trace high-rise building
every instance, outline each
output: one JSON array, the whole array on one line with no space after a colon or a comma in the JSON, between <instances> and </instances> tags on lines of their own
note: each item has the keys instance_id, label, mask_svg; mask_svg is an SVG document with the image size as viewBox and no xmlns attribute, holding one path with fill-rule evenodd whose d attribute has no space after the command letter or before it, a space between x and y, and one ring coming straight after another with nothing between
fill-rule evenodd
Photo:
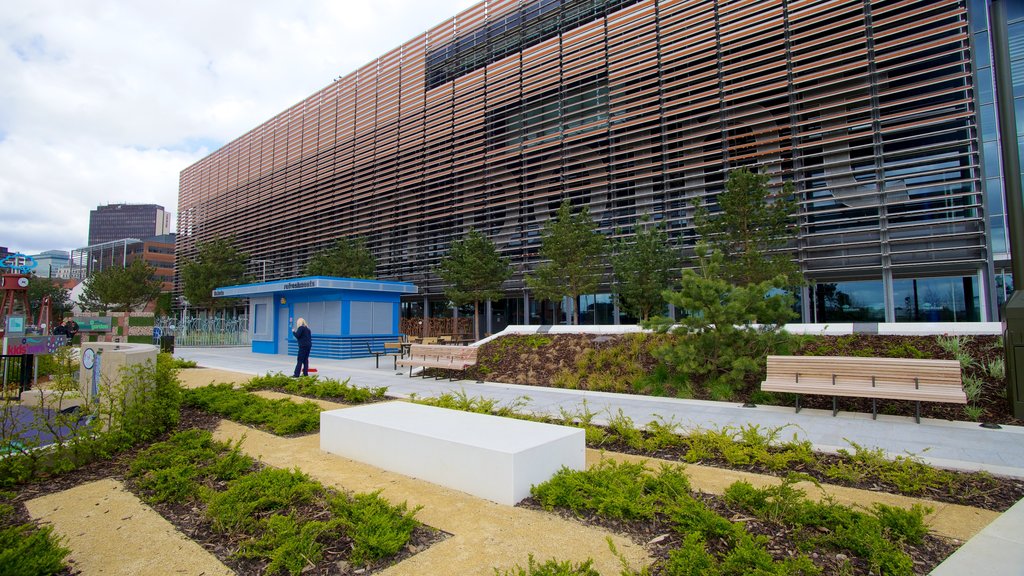
<instances>
[{"instance_id":1,"label":"high-rise building","mask_svg":"<svg viewBox=\"0 0 1024 576\"><path fill-rule=\"evenodd\" d=\"M54 250L51 250L30 256L36 261L37 265L33 271L37 276L50 278L59 276L59 270L68 267L70 262L70 253L66 251Z\"/></svg>"},{"instance_id":2,"label":"high-rise building","mask_svg":"<svg viewBox=\"0 0 1024 576\"><path fill-rule=\"evenodd\" d=\"M181 172L178 223L178 261L194 256L197 242L228 236L264 266L270 280L301 275L310 257L340 236L364 236L377 261L379 278L416 283L423 292L403 304L409 313L442 315L447 305L434 269L450 243L473 228L483 231L513 263L518 273L506 286L507 298L490 306L496 324L558 321L525 290L522 275L537 264L542 226L564 199L588 207L600 230L610 236L628 235L643 214L663 224L685 254L695 243L693 216L696 204L714 205L731 169L744 166L769 175L775 188L791 180L799 199L798 236L792 254L809 283L800 293L802 319L807 322L993 320L1010 281L991 61L993 52L986 0L761 0L485 0L336 81ZM1015 89L1024 86L1024 2L1006 3ZM585 322L614 323L608 282L580 303ZM1023 89L1015 91L1016 109L1024 115ZM1024 123L1019 118L1017 139L1024 138Z\"/></svg>"},{"instance_id":3,"label":"high-rise building","mask_svg":"<svg viewBox=\"0 0 1024 576\"><path fill-rule=\"evenodd\" d=\"M162 206L151 204L107 204L90 211L90 220L88 244L93 245L128 238L146 238L170 233L171 216Z\"/></svg>"}]
</instances>

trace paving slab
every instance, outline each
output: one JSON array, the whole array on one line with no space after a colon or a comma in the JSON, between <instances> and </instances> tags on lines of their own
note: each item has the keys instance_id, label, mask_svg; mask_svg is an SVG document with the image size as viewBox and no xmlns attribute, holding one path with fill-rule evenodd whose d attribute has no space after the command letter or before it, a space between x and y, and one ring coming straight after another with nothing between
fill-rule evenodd
<instances>
[{"instance_id":1,"label":"paving slab","mask_svg":"<svg viewBox=\"0 0 1024 576\"><path fill-rule=\"evenodd\" d=\"M235 573L198 544L181 533L157 512L142 502L115 479L103 479L27 501L25 505L30 516L45 525L52 525L56 533L64 539L71 552L69 558L75 568L87 575L134 576L146 574L230 575Z\"/></svg>"}]
</instances>

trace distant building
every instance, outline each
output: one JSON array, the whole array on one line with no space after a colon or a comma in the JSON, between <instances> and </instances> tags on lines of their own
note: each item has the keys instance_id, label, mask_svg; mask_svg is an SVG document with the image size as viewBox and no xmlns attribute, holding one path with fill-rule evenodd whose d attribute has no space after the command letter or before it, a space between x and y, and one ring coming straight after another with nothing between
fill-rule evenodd
<instances>
[{"instance_id":1,"label":"distant building","mask_svg":"<svg viewBox=\"0 0 1024 576\"><path fill-rule=\"evenodd\" d=\"M170 214L161 206L153 204L109 204L90 211L90 223L88 241L89 246L131 238L148 238L168 234L171 228L170 221Z\"/></svg>"},{"instance_id":2,"label":"distant building","mask_svg":"<svg viewBox=\"0 0 1024 576\"><path fill-rule=\"evenodd\" d=\"M93 274L114 266L126 267L136 260L141 259L155 268L154 277L161 281L163 291L168 292L173 290L175 263L175 233L171 233L155 236L149 236L144 239L124 238L72 250L70 268L66 277L82 280Z\"/></svg>"},{"instance_id":3,"label":"distant building","mask_svg":"<svg viewBox=\"0 0 1024 576\"><path fill-rule=\"evenodd\" d=\"M36 276L51 278L60 276L60 270L69 266L70 262L70 253L66 251L53 250L30 256L36 261L37 266L33 271Z\"/></svg>"}]
</instances>

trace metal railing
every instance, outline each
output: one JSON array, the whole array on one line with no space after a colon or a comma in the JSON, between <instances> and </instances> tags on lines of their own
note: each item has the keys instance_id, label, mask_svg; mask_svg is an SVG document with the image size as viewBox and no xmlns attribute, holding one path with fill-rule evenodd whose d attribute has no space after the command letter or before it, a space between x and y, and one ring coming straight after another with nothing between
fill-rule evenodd
<instances>
[{"instance_id":1,"label":"metal railing","mask_svg":"<svg viewBox=\"0 0 1024 576\"><path fill-rule=\"evenodd\" d=\"M234 347L249 346L251 342L248 319L247 315L225 317L211 316L202 316L171 318L167 317L155 319L155 324L164 336L169 335L174 336L174 347Z\"/></svg>"}]
</instances>

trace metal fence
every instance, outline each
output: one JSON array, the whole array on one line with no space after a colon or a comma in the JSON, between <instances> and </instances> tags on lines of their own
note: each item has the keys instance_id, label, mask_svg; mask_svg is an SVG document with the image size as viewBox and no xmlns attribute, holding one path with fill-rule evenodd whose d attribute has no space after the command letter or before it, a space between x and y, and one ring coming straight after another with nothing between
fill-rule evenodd
<instances>
[{"instance_id":1,"label":"metal fence","mask_svg":"<svg viewBox=\"0 0 1024 576\"><path fill-rule=\"evenodd\" d=\"M20 393L28 389L32 375L32 364L30 355L0 355L0 400L20 398Z\"/></svg>"},{"instance_id":2,"label":"metal fence","mask_svg":"<svg viewBox=\"0 0 1024 576\"><path fill-rule=\"evenodd\" d=\"M174 318L164 317L155 320L155 326L160 329L162 335L174 335L174 347L236 347L249 346L251 342L248 326L248 315L243 315L226 317L200 316Z\"/></svg>"}]
</instances>

